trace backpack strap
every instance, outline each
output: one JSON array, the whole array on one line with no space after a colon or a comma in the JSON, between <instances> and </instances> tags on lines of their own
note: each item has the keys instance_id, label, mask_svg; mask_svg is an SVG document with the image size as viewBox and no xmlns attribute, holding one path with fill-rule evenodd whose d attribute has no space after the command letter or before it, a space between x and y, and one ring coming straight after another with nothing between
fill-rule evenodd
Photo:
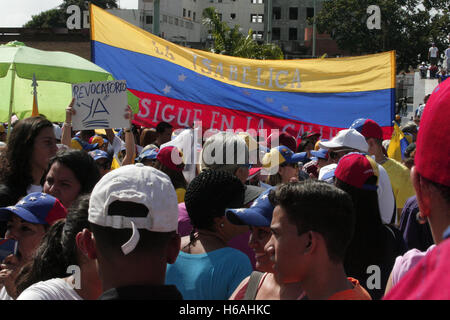
<instances>
[{"instance_id":1,"label":"backpack strap","mask_svg":"<svg viewBox=\"0 0 450 320\"><path fill-rule=\"evenodd\" d=\"M255 300L255 299L258 289L259 284L261 279L264 274L264 273L257 271L253 271L250 276L248 283L247 289L243 298L243 300Z\"/></svg>"}]
</instances>

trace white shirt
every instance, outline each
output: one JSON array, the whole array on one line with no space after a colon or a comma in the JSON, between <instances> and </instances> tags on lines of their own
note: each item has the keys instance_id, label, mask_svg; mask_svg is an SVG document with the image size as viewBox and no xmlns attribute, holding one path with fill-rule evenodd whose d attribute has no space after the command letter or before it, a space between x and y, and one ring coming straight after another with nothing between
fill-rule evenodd
<instances>
[{"instance_id":1,"label":"white shirt","mask_svg":"<svg viewBox=\"0 0 450 320\"><path fill-rule=\"evenodd\" d=\"M39 282L32 285L25 290L21 293L17 300L83 300L72 287L65 279L57 278Z\"/></svg>"},{"instance_id":2,"label":"white shirt","mask_svg":"<svg viewBox=\"0 0 450 320\"><path fill-rule=\"evenodd\" d=\"M0 290L0 301L3 300L14 300L13 298L9 296L5 288L6 287L2 287Z\"/></svg>"},{"instance_id":3,"label":"white shirt","mask_svg":"<svg viewBox=\"0 0 450 320\"><path fill-rule=\"evenodd\" d=\"M383 223L388 224L391 222L392 217L394 213L395 204L395 200L390 179L386 171L382 166L378 164L379 174L379 178L377 191L378 195L378 201L381 218Z\"/></svg>"},{"instance_id":4,"label":"white shirt","mask_svg":"<svg viewBox=\"0 0 450 320\"><path fill-rule=\"evenodd\" d=\"M430 47L429 51L430 53L430 57L435 57L433 58L437 57L438 49L437 47Z\"/></svg>"}]
</instances>

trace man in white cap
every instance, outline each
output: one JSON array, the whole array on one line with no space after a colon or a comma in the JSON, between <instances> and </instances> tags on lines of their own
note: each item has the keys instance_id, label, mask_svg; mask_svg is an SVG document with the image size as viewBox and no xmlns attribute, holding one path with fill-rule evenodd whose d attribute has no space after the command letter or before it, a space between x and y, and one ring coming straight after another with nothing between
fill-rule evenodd
<instances>
[{"instance_id":1,"label":"man in white cap","mask_svg":"<svg viewBox=\"0 0 450 320\"><path fill-rule=\"evenodd\" d=\"M178 210L176 193L168 176L157 169L141 164L122 166L106 174L97 184L91 194L88 219L91 225L93 236L85 239L87 256L92 259L97 259L99 275L102 283L103 294L98 299L107 300L130 299L148 300L152 299L177 300L183 298L175 286L164 285L167 263L174 263L178 255L180 247L180 238L177 233L178 217Z\"/></svg>"},{"instance_id":2,"label":"man in white cap","mask_svg":"<svg viewBox=\"0 0 450 320\"><path fill-rule=\"evenodd\" d=\"M340 131L334 138L328 141L319 142L319 148L328 149L330 159L333 163L320 169L319 174L319 180L324 180L333 184L334 172L341 157L351 152L357 152L368 153L369 147L364 136L355 129L346 129ZM395 222L395 200L388 174L382 166L378 165L379 171L379 180L377 188L379 209L382 221L387 224Z\"/></svg>"}]
</instances>

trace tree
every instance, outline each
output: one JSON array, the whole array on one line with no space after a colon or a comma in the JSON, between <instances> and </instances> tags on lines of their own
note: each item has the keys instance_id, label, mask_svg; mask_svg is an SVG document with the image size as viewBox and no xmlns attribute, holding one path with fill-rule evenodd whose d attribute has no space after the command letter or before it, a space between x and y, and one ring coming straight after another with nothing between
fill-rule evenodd
<instances>
[{"instance_id":1,"label":"tree","mask_svg":"<svg viewBox=\"0 0 450 320\"><path fill-rule=\"evenodd\" d=\"M89 3L92 3L102 8L117 8L117 0L94 0L90 1L78 0L64 0L62 4L56 8L42 12L37 15L33 15L31 20L26 23L23 27L30 28L43 28L66 27L66 22L67 16L66 9L71 5L77 5L80 7L81 11L88 10Z\"/></svg>"},{"instance_id":2,"label":"tree","mask_svg":"<svg viewBox=\"0 0 450 320\"><path fill-rule=\"evenodd\" d=\"M324 1L322 9L317 15L316 20L318 31L330 34L337 43L340 49L359 55L392 50L396 50L397 58L397 70L408 70L410 66L415 67L422 61L427 59L427 55L431 42L435 42L440 50L444 49L447 36L450 32L449 15L450 0L444 0L344 0ZM381 11L381 29L368 29L366 23L370 15L366 12L369 5L378 5Z\"/></svg>"},{"instance_id":3,"label":"tree","mask_svg":"<svg viewBox=\"0 0 450 320\"><path fill-rule=\"evenodd\" d=\"M210 50L211 52L225 55L234 56L252 59L283 59L283 52L279 47L273 44L258 44L253 38L253 31L250 29L247 35L241 34L239 25L235 25L232 29L224 22L222 22L215 8L210 7L203 10L203 24L208 27L214 40Z\"/></svg>"}]
</instances>

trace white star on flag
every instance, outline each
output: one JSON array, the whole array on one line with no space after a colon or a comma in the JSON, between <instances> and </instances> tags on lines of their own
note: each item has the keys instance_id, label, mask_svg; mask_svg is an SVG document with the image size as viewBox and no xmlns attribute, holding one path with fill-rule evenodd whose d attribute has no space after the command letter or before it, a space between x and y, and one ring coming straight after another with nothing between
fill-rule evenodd
<instances>
[{"instance_id":1,"label":"white star on flag","mask_svg":"<svg viewBox=\"0 0 450 320\"><path fill-rule=\"evenodd\" d=\"M17 207L13 206L10 206L9 209L13 210L17 210Z\"/></svg>"},{"instance_id":2,"label":"white star on flag","mask_svg":"<svg viewBox=\"0 0 450 320\"><path fill-rule=\"evenodd\" d=\"M20 205L22 205L26 203L26 201L22 200L21 201L17 203Z\"/></svg>"},{"instance_id":3,"label":"white star on flag","mask_svg":"<svg viewBox=\"0 0 450 320\"><path fill-rule=\"evenodd\" d=\"M33 196L34 197L30 197L29 200L32 201L36 201L37 199L37 198Z\"/></svg>"},{"instance_id":4,"label":"white star on flag","mask_svg":"<svg viewBox=\"0 0 450 320\"><path fill-rule=\"evenodd\" d=\"M187 75L186 77L183 73L178 76L178 81L184 82L187 77Z\"/></svg>"},{"instance_id":5,"label":"white star on flag","mask_svg":"<svg viewBox=\"0 0 450 320\"><path fill-rule=\"evenodd\" d=\"M264 100L266 100L266 102L271 103L275 102L274 101L272 98L268 97Z\"/></svg>"},{"instance_id":6,"label":"white star on flag","mask_svg":"<svg viewBox=\"0 0 450 320\"><path fill-rule=\"evenodd\" d=\"M172 87L167 85L166 85L164 89L162 91L166 94L168 94L171 90Z\"/></svg>"},{"instance_id":7,"label":"white star on flag","mask_svg":"<svg viewBox=\"0 0 450 320\"><path fill-rule=\"evenodd\" d=\"M269 196L267 194L263 194L265 195L261 196L261 199L265 199Z\"/></svg>"},{"instance_id":8,"label":"white star on flag","mask_svg":"<svg viewBox=\"0 0 450 320\"><path fill-rule=\"evenodd\" d=\"M240 208L242 209L238 209L235 211L240 213L244 211L246 209L244 209Z\"/></svg>"},{"instance_id":9,"label":"white star on flag","mask_svg":"<svg viewBox=\"0 0 450 320\"><path fill-rule=\"evenodd\" d=\"M282 110L286 112L289 111L289 107L284 105L282 106Z\"/></svg>"}]
</instances>

